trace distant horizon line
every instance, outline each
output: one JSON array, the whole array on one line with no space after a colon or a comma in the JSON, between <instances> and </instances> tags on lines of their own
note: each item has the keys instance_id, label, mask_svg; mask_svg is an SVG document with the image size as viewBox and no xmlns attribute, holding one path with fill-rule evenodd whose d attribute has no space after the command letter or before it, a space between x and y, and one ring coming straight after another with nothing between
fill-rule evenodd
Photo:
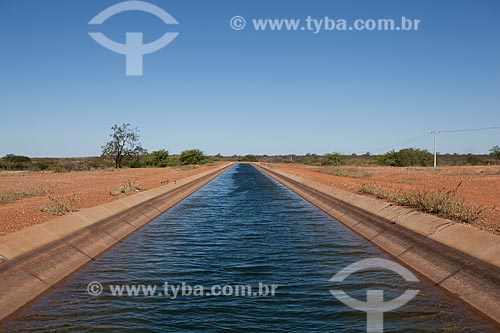
<instances>
[{"instance_id":1,"label":"distant horizon line","mask_svg":"<svg viewBox=\"0 0 500 333\"><path fill-rule=\"evenodd\" d=\"M222 157L241 157L251 155L258 157L272 157L295 156L301 157L302 156L323 156L326 154L337 153L343 156L378 156L385 154L393 150L388 151L383 153L371 153L368 155L367 154L335 152L335 151L323 153L297 153L275 154L257 154L253 153L239 154L222 154L218 153L214 154L208 154L204 152L205 155L211 157L219 155ZM72 156L33 156L14 153L1 154L0 157L4 157L8 155L25 156L30 158L39 159L47 158L50 159L62 159L67 158L67 159L90 158L99 158L103 155ZM491 154L489 152L481 153L462 153L452 152L454 153L446 152L437 152L438 156L448 155L461 156L488 156ZM178 156L182 153L172 153L167 150L171 156ZM150 153L158 150L147 151ZM432 154L428 149L427 151Z\"/></svg>"}]
</instances>

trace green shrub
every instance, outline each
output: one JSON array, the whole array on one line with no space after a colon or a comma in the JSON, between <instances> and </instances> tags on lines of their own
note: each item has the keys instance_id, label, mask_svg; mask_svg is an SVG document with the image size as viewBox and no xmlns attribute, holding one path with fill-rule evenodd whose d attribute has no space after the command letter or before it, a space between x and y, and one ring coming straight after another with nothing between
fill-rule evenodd
<instances>
[{"instance_id":1,"label":"green shrub","mask_svg":"<svg viewBox=\"0 0 500 333\"><path fill-rule=\"evenodd\" d=\"M145 159L145 165L151 167L164 167L168 166L169 156L169 152L166 150L157 150L159 151L154 151L146 156Z\"/></svg>"},{"instance_id":2,"label":"green shrub","mask_svg":"<svg viewBox=\"0 0 500 333\"><path fill-rule=\"evenodd\" d=\"M24 156L11 154L7 154L7 155L3 157L4 160L11 163L30 163L31 161L30 157Z\"/></svg>"},{"instance_id":3,"label":"green shrub","mask_svg":"<svg viewBox=\"0 0 500 333\"><path fill-rule=\"evenodd\" d=\"M432 165L433 161L433 157L431 153L423 149L407 148L401 150L397 152L393 150L383 155L378 156L376 160L378 164L388 166L406 167L411 166L428 166Z\"/></svg>"},{"instance_id":4,"label":"green shrub","mask_svg":"<svg viewBox=\"0 0 500 333\"><path fill-rule=\"evenodd\" d=\"M204 164L206 158L204 154L201 150L197 149L193 149L189 150L186 150L181 153L180 158L180 164L182 165L195 164Z\"/></svg>"},{"instance_id":5,"label":"green shrub","mask_svg":"<svg viewBox=\"0 0 500 333\"><path fill-rule=\"evenodd\" d=\"M172 167L176 167L181 165L180 158L180 156L176 155L174 156L170 155L167 162L167 166Z\"/></svg>"},{"instance_id":6,"label":"green shrub","mask_svg":"<svg viewBox=\"0 0 500 333\"><path fill-rule=\"evenodd\" d=\"M473 156L468 156L465 162L466 165L476 166L481 165L485 165L485 164L480 158Z\"/></svg>"},{"instance_id":7,"label":"green shrub","mask_svg":"<svg viewBox=\"0 0 500 333\"><path fill-rule=\"evenodd\" d=\"M39 170L47 170L51 168L54 164L54 163L52 160L48 159L39 159L41 160L37 160L34 164L35 168Z\"/></svg>"},{"instance_id":8,"label":"green shrub","mask_svg":"<svg viewBox=\"0 0 500 333\"><path fill-rule=\"evenodd\" d=\"M336 165L336 166L345 164L345 158L339 153L328 153L324 155L322 161L321 160L321 165Z\"/></svg>"},{"instance_id":9,"label":"green shrub","mask_svg":"<svg viewBox=\"0 0 500 333\"><path fill-rule=\"evenodd\" d=\"M239 157L239 161L246 162L256 162L258 161L256 156L254 155L246 155L244 156L240 158Z\"/></svg>"},{"instance_id":10,"label":"green shrub","mask_svg":"<svg viewBox=\"0 0 500 333\"><path fill-rule=\"evenodd\" d=\"M0 159L0 168L10 170L25 170L29 168L31 164L31 160L29 157L25 156L10 154L4 156L4 157Z\"/></svg>"}]
</instances>

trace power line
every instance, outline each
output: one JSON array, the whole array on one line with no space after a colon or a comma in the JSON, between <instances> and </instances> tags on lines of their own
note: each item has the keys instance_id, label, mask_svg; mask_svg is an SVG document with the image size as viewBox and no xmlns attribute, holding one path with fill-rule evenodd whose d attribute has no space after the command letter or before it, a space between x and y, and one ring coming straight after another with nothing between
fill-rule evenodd
<instances>
[{"instance_id":1,"label":"power line","mask_svg":"<svg viewBox=\"0 0 500 333\"><path fill-rule=\"evenodd\" d=\"M467 132L482 131L489 130L500 129L499 125L494 127L477 128L471 129L451 130L443 131L439 131L435 130L430 133L433 134L434 140L434 167L437 167L437 134L440 133L452 133Z\"/></svg>"},{"instance_id":2,"label":"power line","mask_svg":"<svg viewBox=\"0 0 500 333\"><path fill-rule=\"evenodd\" d=\"M467 132L478 131L489 130L500 129L500 126L495 126L497 127L488 127L482 128L466 129L454 130L436 131L434 132L441 133L446 133L463 132Z\"/></svg>"},{"instance_id":3,"label":"power line","mask_svg":"<svg viewBox=\"0 0 500 333\"><path fill-rule=\"evenodd\" d=\"M423 135L421 135L392 145L373 149L369 149L355 152L355 154L359 154L367 152L375 152L392 148L417 141L429 135L429 133ZM470 129L448 130L438 130L430 132L430 134L434 135L440 133L450 133L467 132L480 131L500 129L500 126L494 126L496 127L492 127L476 128Z\"/></svg>"},{"instance_id":4,"label":"power line","mask_svg":"<svg viewBox=\"0 0 500 333\"><path fill-rule=\"evenodd\" d=\"M390 146L381 147L381 148L365 150L356 152L356 154L358 154L368 152L374 152L382 150L384 150L392 148L409 143L419 140L427 136L429 136L429 133L426 133L426 134L406 140L402 142L397 143Z\"/></svg>"}]
</instances>

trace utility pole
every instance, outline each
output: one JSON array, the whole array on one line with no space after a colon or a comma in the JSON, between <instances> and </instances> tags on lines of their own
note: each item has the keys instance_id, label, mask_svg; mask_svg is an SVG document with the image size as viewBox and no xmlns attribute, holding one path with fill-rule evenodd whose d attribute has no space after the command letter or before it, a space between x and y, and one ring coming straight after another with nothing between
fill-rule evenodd
<instances>
[{"instance_id":1,"label":"utility pole","mask_svg":"<svg viewBox=\"0 0 500 333\"><path fill-rule=\"evenodd\" d=\"M434 168L438 167L437 166L437 135L438 131L432 131L434 132L430 132L434 134Z\"/></svg>"}]
</instances>

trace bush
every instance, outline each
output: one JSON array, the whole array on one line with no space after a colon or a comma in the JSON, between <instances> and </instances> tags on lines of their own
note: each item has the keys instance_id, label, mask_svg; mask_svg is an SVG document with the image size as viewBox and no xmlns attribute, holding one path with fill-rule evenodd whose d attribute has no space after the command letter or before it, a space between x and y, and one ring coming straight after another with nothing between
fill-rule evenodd
<instances>
[{"instance_id":1,"label":"bush","mask_svg":"<svg viewBox=\"0 0 500 333\"><path fill-rule=\"evenodd\" d=\"M170 167L174 167L179 166L181 165L180 160L180 156L176 155L174 156L169 156L168 160L168 164L166 164Z\"/></svg>"},{"instance_id":2,"label":"bush","mask_svg":"<svg viewBox=\"0 0 500 333\"><path fill-rule=\"evenodd\" d=\"M127 194L131 192L138 192L141 190L141 186L139 183L130 181L131 180L127 180L122 186L115 188L109 189L108 188L107 193L112 196L117 196L123 194Z\"/></svg>"},{"instance_id":3,"label":"bush","mask_svg":"<svg viewBox=\"0 0 500 333\"><path fill-rule=\"evenodd\" d=\"M4 157L0 159L0 168L2 169L13 170L25 170L29 168L31 164L31 160L29 157L25 156L10 154L9 154L4 156Z\"/></svg>"},{"instance_id":4,"label":"bush","mask_svg":"<svg viewBox=\"0 0 500 333\"><path fill-rule=\"evenodd\" d=\"M168 166L169 160L169 152L166 150L161 149L163 150L154 151L151 153L145 156L145 158L144 165L150 167L164 167Z\"/></svg>"},{"instance_id":5,"label":"bush","mask_svg":"<svg viewBox=\"0 0 500 333\"><path fill-rule=\"evenodd\" d=\"M345 163L345 157L338 153L328 153L324 155L321 164L324 165L344 165Z\"/></svg>"},{"instance_id":6,"label":"bush","mask_svg":"<svg viewBox=\"0 0 500 333\"><path fill-rule=\"evenodd\" d=\"M20 155L8 154L2 158L4 159L4 160L11 163L30 163L31 161L31 159L29 157Z\"/></svg>"},{"instance_id":7,"label":"bush","mask_svg":"<svg viewBox=\"0 0 500 333\"><path fill-rule=\"evenodd\" d=\"M307 153L303 158L302 163L306 165L314 166L318 166L321 165L321 161L322 157L317 155L318 154L311 153Z\"/></svg>"},{"instance_id":8,"label":"bush","mask_svg":"<svg viewBox=\"0 0 500 333\"><path fill-rule=\"evenodd\" d=\"M193 149L189 150L186 150L181 153L180 158L180 164L182 165L195 164L204 164L206 158L204 154L201 150L197 149Z\"/></svg>"},{"instance_id":9,"label":"bush","mask_svg":"<svg viewBox=\"0 0 500 333\"><path fill-rule=\"evenodd\" d=\"M109 168L113 167L114 163L103 158L91 158L89 162L88 160L87 166L88 170L97 169L102 169Z\"/></svg>"},{"instance_id":10,"label":"bush","mask_svg":"<svg viewBox=\"0 0 500 333\"><path fill-rule=\"evenodd\" d=\"M485 164L480 158L473 156L468 156L465 162L466 165L476 166L481 165L485 165Z\"/></svg>"},{"instance_id":11,"label":"bush","mask_svg":"<svg viewBox=\"0 0 500 333\"><path fill-rule=\"evenodd\" d=\"M381 165L390 166L404 167L413 166L428 166L432 165L433 161L433 155L428 151L423 149L407 148L408 149L403 149L398 152L393 150L383 155L377 157L377 163Z\"/></svg>"},{"instance_id":12,"label":"bush","mask_svg":"<svg viewBox=\"0 0 500 333\"><path fill-rule=\"evenodd\" d=\"M54 162L52 160L48 159L40 159L34 163L35 167L39 170L47 170L54 166Z\"/></svg>"},{"instance_id":13,"label":"bush","mask_svg":"<svg viewBox=\"0 0 500 333\"><path fill-rule=\"evenodd\" d=\"M242 157L238 160L240 161L245 162L256 162L258 161L256 156L254 155L246 155Z\"/></svg>"},{"instance_id":14,"label":"bush","mask_svg":"<svg viewBox=\"0 0 500 333\"><path fill-rule=\"evenodd\" d=\"M77 211L77 204L75 196L63 198L54 198L49 196L49 204L40 206L40 211L48 213L51 215L59 216L64 215L68 213Z\"/></svg>"}]
</instances>

